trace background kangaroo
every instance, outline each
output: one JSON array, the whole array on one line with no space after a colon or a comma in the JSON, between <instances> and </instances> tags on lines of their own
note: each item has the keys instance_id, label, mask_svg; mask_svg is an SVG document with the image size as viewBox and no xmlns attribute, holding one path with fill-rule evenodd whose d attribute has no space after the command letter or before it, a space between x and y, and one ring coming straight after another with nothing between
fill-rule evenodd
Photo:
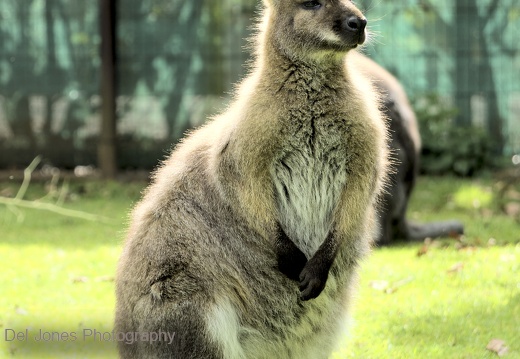
<instances>
[{"instance_id":1,"label":"background kangaroo","mask_svg":"<svg viewBox=\"0 0 520 359\"><path fill-rule=\"evenodd\" d=\"M376 63L362 54L352 52L350 59L355 62L359 69L373 81L382 96L382 107L389 121L390 146L396 160L394 170L389 174L387 190L384 194L382 204L379 209L381 231L377 241L380 244L387 244L400 240L423 240L428 237L432 238L463 234L464 228L460 222L454 220L425 223L415 223L406 219L407 206L418 175L421 147L421 139L416 117L404 90L398 80L387 71Z\"/></svg>"},{"instance_id":2,"label":"background kangaroo","mask_svg":"<svg viewBox=\"0 0 520 359\"><path fill-rule=\"evenodd\" d=\"M375 205L386 174L386 130L376 97L369 81L361 75L349 58L349 52L365 41L366 18L349 0L267 0L256 40L256 58L254 68L238 89L235 100L227 111L185 138L155 174L154 180L134 210L128 235L119 264L116 281L116 332L175 332L174 342L119 344L121 358L299 358L328 358L345 326L348 305L355 282L358 262L368 251L376 233Z\"/></svg>"}]
</instances>

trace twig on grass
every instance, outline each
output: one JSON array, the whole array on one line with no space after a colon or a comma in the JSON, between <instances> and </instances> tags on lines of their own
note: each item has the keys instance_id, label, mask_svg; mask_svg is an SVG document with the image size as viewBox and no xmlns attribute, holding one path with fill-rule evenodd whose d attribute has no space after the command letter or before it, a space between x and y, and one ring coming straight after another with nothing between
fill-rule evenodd
<instances>
[{"instance_id":1,"label":"twig on grass","mask_svg":"<svg viewBox=\"0 0 520 359\"><path fill-rule=\"evenodd\" d=\"M24 178L22 183L17 194L14 198L16 200L20 199L21 200L24 196L30 183L32 175L32 173L36 168L41 161L41 156L37 156L29 165L24 171Z\"/></svg>"},{"instance_id":2,"label":"twig on grass","mask_svg":"<svg viewBox=\"0 0 520 359\"><path fill-rule=\"evenodd\" d=\"M92 221L105 223L109 224L115 222L110 218L76 210L68 209L61 206L64 200L68 186L68 184L64 185L61 190L56 204L38 201L31 201L23 199L30 183L32 174L33 172L41 161L41 157L38 155L24 171L24 179L14 199L0 196L0 204L6 205L17 217L19 222L23 221L24 216L22 211L19 210L19 207L42 210L46 210L52 212L65 216L77 218Z\"/></svg>"},{"instance_id":3,"label":"twig on grass","mask_svg":"<svg viewBox=\"0 0 520 359\"><path fill-rule=\"evenodd\" d=\"M38 209L50 211L61 215L78 218L93 221L97 221L107 223L113 223L113 220L107 217L91 214L86 212L69 209L64 208L51 203L40 202L36 201L30 201L21 199L0 197L0 204L4 204L10 206L23 207L25 208Z\"/></svg>"}]
</instances>

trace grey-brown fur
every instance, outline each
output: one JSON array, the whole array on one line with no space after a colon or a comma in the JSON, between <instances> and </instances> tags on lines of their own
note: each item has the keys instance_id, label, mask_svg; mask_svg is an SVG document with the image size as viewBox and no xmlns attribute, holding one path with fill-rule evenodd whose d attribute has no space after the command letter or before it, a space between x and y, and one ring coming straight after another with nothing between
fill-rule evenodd
<instances>
[{"instance_id":1,"label":"grey-brown fur","mask_svg":"<svg viewBox=\"0 0 520 359\"><path fill-rule=\"evenodd\" d=\"M257 38L257 59L252 73L239 87L235 101L227 111L185 138L156 173L153 182L133 212L132 221L118 268L116 283L116 332L175 332L175 343L149 343L119 344L121 358L231 358L280 358L316 359L329 357L344 326L358 262L368 251L375 234L375 205L386 171L386 142L384 123L371 85L349 62L347 51L364 41L364 17L348 0L321 0L320 8L308 10L300 0L268 0Z\"/></svg>"}]
</instances>

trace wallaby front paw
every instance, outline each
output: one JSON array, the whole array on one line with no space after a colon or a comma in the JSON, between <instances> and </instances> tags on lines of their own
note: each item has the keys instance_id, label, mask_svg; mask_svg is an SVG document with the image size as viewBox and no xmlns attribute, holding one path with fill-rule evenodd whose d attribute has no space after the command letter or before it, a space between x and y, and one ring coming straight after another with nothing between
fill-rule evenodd
<instances>
[{"instance_id":1,"label":"wallaby front paw","mask_svg":"<svg viewBox=\"0 0 520 359\"><path fill-rule=\"evenodd\" d=\"M327 279L328 275L328 271L319 270L321 269L311 259L304 268L299 277L300 281L299 289L301 293L300 298L305 301L316 298L323 290L325 286Z\"/></svg>"}]
</instances>

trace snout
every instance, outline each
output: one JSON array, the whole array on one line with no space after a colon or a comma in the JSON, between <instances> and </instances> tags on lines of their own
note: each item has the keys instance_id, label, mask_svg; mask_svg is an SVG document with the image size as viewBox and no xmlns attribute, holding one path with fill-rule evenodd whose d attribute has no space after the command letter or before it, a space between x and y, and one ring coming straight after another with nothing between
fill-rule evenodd
<instances>
[{"instance_id":1,"label":"snout","mask_svg":"<svg viewBox=\"0 0 520 359\"><path fill-rule=\"evenodd\" d=\"M367 23L366 17L355 15L351 15L347 17L337 21L335 24L334 28L337 34L346 42L353 46L361 45L365 40L365 30Z\"/></svg>"},{"instance_id":2,"label":"snout","mask_svg":"<svg viewBox=\"0 0 520 359\"><path fill-rule=\"evenodd\" d=\"M367 19L363 17L355 16L355 15L349 17L343 21L343 30L349 32L354 35L357 40L357 44L361 45L365 40L365 30L367 23Z\"/></svg>"}]
</instances>

